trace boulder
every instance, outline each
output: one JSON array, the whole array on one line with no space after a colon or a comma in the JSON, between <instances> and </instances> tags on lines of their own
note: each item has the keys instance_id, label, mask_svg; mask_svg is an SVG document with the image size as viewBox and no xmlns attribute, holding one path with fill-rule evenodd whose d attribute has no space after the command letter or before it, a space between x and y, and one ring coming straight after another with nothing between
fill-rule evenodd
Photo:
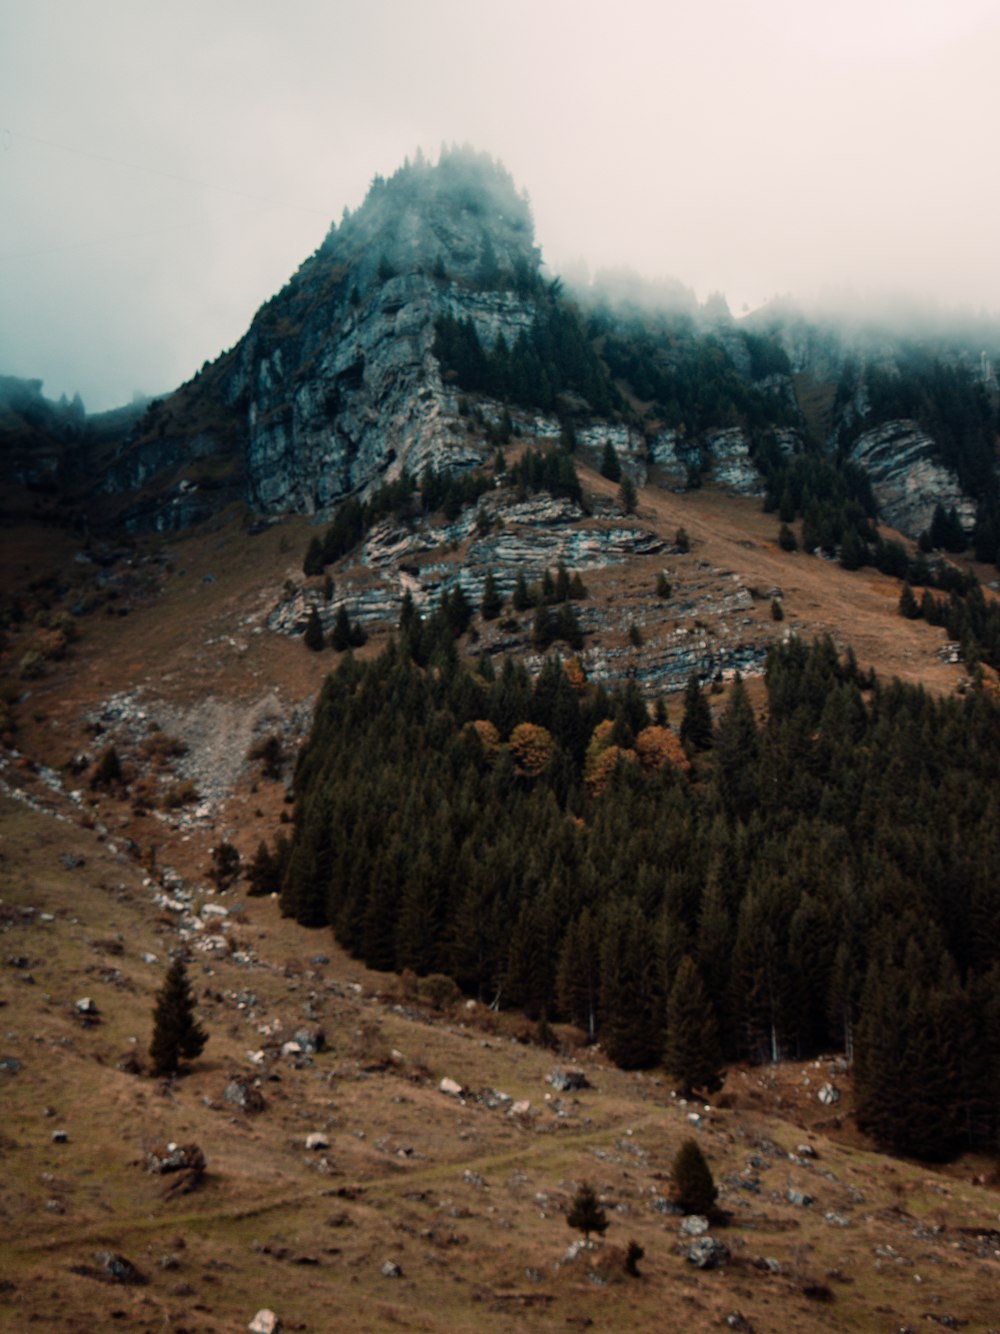
<instances>
[{"instance_id":1,"label":"boulder","mask_svg":"<svg viewBox=\"0 0 1000 1334\"><path fill-rule=\"evenodd\" d=\"M817 1094L817 1098L822 1104L828 1106L835 1105L840 1099L840 1090L830 1083L824 1083L820 1088Z\"/></svg>"},{"instance_id":2,"label":"boulder","mask_svg":"<svg viewBox=\"0 0 1000 1334\"><path fill-rule=\"evenodd\" d=\"M146 1284L149 1280L127 1258L117 1253L106 1251L99 1251L94 1254L94 1259L103 1271L102 1276L111 1282L124 1285L137 1286Z\"/></svg>"},{"instance_id":3,"label":"boulder","mask_svg":"<svg viewBox=\"0 0 1000 1334\"><path fill-rule=\"evenodd\" d=\"M448 1077L444 1077L440 1082L439 1087L440 1091L448 1095L458 1097L462 1095L462 1086L452 1079Z\"/></svg>"},{"instance_id":4,"label":"boulder","mask_svg":"<svg viewBox=\"0 0 1000 1334\"><path fill-rule=\"evenodd\" d=\"M578 1069L555 1069L548 1075L547 1082L558 1091L566 1092L590 1088L590 1083L585 1073Z\"/></svg>"},{"instance_id":5,"label":"boulder","mask_svg":"<svg viewBox=\"0 0 1000 1334\"><path fill-rule=\"evenodd\" d=\"M193 1143L182 1145L171 1142L153 1148L147 1152L145 1160L146 1171L153 1174L173 1176L167 1192L172 1195L189 1193L198 1187L204 1176L206 1163L204 1154L198 1145Z\"/></svg>"},{"instance_id":6,"label":"boulder","mask_svg":"<svg viewBox=\"0 0 1000 1334\"><path fill-rule=\"evenodd\" d=\"M787 1198L789 1203L799 1207L807 1207L813 1203L813 1197L797 1189L790 1187L787 1191Z\"/></svg>"},{"instance_id":7,"label":"boulder","mask_svg":"<svg viewBox=\"0 0 1000 1334\"><path fill-rule=\"evenodd\" d=\"M320 1151L329 1148L330 1142L327 1136L321 1132L312 1132L306 1137L305 1144L306 1149L312 1151Z\"/></svg>"},{"instance_id":8,"label":"boulder","mask_svg":"<svg viewBox=\"0 0 1000 1334\"><path fill-rule=\"evenodd\" d=\"M247 1327L249 1334L282 1334L283 1328L282 1322L274 1312L266 1307L257 1312Z\"/></svg>"},{"instance_id":9,"label":"boulder","mask_svg":"<svg viewBox=\"0 0 1000 1334\"><path fill-rule=\"evenodd\" d=\"M380 1271L383 1277L392 1278L401 1278L403 1275L403 1271L397 1262L387 1259L382 1265Z\"/></svg>"},{"instance_id":10,"label":"boulder","mask_svg":"<svg viewBox=\"0 0 1000 1334\"><path fill-rule=\"evenodd\" d=\"M293 1033L293 1039L298 1045L301 1052L307 1054L313 1054L324 1051L326 1044L326 1037L323 1029L317 1026L301 1027Z\"/></svg>"},{"instance_id":11,"label":"boulder","mask_svg":"<svg viewBox=\"0 0 1000 1334\"><path fill-rule=\"evenodd\" d=\"M707 1234L710 1228L709 1220L704 1216L693 1214L684 1217L679 1228L682 1234L694 1237L699 1237Z\"/></svg>"},{"instance_id":12,"label":"boulder","mask_svg":"<svg viewBox=\"0 0 1000 1334\"><path fill-rule=\"evenodd\" d=\"M254 1114L262 1112L266 1106L265 1100L257 1087L249 1081L235 1076L226 1086L222 1096L225 1101L240 1108L249 1114Z\"/></svg>"},{"instance_id":13,"label":"boulder","mask_svg":"<svg viewBox=\"0 0 1000 1334\"><path fill-rule=\"evenodd\" d=\"M716 1238L707 1235L695 1239L688 1250L687 1257L688 1261L699 1269L710 1269L724 1265L728 1262L730 1255L728 1247Z\"/></svg>"}]
</instances>

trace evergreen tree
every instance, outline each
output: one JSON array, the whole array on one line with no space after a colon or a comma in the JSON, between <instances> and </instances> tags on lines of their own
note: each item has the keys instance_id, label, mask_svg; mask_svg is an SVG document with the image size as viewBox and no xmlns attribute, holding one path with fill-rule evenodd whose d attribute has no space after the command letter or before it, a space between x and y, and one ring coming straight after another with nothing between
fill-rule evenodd
<instances>
[{"instance_id":1,"label":"evergreen tree","mask_svg":"<svg viewBox=\"0 0 1000 1334\"><path fill-rule=\"evenodd\" d=\"M321 622L316 607L311 607L307 621L304 636L304 642L307 648L313 651L319 651L323 649L325 641Z\"/></svg>"},{"instance_id":2,"label":"evergreen tree","mask_svg":"<svg viewBox=\"0 0 1000 1334\"><path fill-rule=\"evenodd\" d=\"M673 1161L672 1168L673 1194L675 1201L685 1213L710 1216L714 1209L718 1194L710 1169L702 1151L696 1140L688 1138L682 1144Z\"/></svg>"},{"instance_id":3,"label":"evergreen tree","mask_svg":"<svg viewBox=\"0 0 1000 1334\"><path fill-rule=\"evenodd\" d=\"M92 788L102 787L107 788L119 785L123 780L123 772L119 756L115 746L111 745L102 754L97 764L90 782Z\"/></svg>"},{"instance_id":4,"label":"evergreen tree","mask_svg":"<svg viewBox=\"0 0 1000 1334\"><path fill-rule=\"evenodd\" d=\"M323 574L325 568L323 540L316 534L310 541L303 563L303 572L308 577L318 576Z\"/></svg>"},{"instance_id":5,"label":"evergreen tree","mask_svg":"<svg viewBox=\"0 0 1000 1334\"><path fill-rule=\"evenodd\" d=\"M716 1092L722 1085L721 1067L722 1056L715 1013L699 972L690 956L685 955L677 971L667 1004L667 1031L664 1061L667 1070L678 1082L678 1091L689 1099L695 1089L708 1094Z\"/></svg>"},{"instance_id":6,"label":"evergreen tree","mask_svg":"<svg viewBox=\"0 0 1000 1334\"><path fill-rule=\"evenodd\" d=\"M794 532L790 527L788 523L782 523L779 529L778 540L779 545L782 550L789 553L797 551L798 543Z\"/></svg>"},{"instance_id":7,"label":"evergreen tree","mask_svg":"<svg viewBox=\"0 0 1000 1334\"><path fill-rule=\"evenodd\" d=\"M628 474L622 476L619 488L619 499L625 514L635 514L637 503L637 491L634 481Z\"/></svg>"},{"instance_id":8,"label":"evergreen tree","mask_svg":"<svg viewBox=\"0 0 1000 1334\"><path fill-rule=\"evenodd\" d=\"M252 896L261 896L280 890L280 879L277 875L274 860L266 842L263 838L259 843L254 857L248 867L249 886L248 893Z\"/></svg>"},{"instance_id":9,"label":"evergreen tree","mask_svg":"<svg viewBox=\"0 0 1000 1334\"><path fill-rule=\"evenodd\" d=\"M589 1183L583 1182L578 1189L567 1213L567 1222L570 1227L583 1233L588 1243L592 1232L603 1235L609 1225L605 1211L599 1201L595 1190Z\"/></svg>"},{"instance_id":10,"label":"evergreen tree","mask_svg":"<svg viewBox=\"0 0 1000 1334\"><path fill-rule=\"evenodd\" d=\"M352 646L352 630L346 605L342 603L338 609L331 635L331 644L335 651L343 652Z\"/></svg>"},{"instance_id":11,"label":"evergreen tree","mask_svg":"<svg viewBox=\"0 0 1000 1334\"><path fill-rule=\"evenodd\" d=\"M758 734L754 715L742 681L737 679L715 732L714 742L715 750L714 786L728 815L735 819L747 821L756 804L758 781L757 767L758 753Z\"/></svg>"},{"instance_id":12,"label":"evergreen tree","mask_svg":"<svg viewBox=\"0 0 1000 1334\"><path fill-rule=\"evenodd\" d=\"M701 689L697 675L693 672L688 679L684 699L684 709L679 734L682 743L689 754L710 749L713 743L713 727L710 707Z\"/></svg>"},{"instance_id":13,"label":"evergreen tree","mask_svg":"<svg viewBox=\"0 0 1000 1334\"><path fill-rule=\"evenodd\" d=\"M503 601L498 591L492 570L487 570L484 582L483 594L480 608L483 621L493 621L499 616L502 609Z\"/></svg>"},{"instance_id":14,"label":"evergreen tree","mask_svg":"<svg viewBox=\"0 0 1000 1334\"><path fill-rule=\"evenodd\" d=\"M918 619L920 615L920 609L909 583L904 581L899 600L898 607L899 615L907 619Z\"/></svg>"},{"instance_id":15,"label":"evergreen tree","mask_svg":"<svg viewBox=\"0 0 1000 1334\"><path fill-rule=\"evenodd\" d=\"M616 450L609 438L605 444L600 471L602 476L614 483L620 482L622 475L621 467Z\"/></svg>"},{"instance_id":16,"label":"evergreen tree","mask_svg":"<svg viewBox=\"0 0 1000 1334\"><path fill-rule=\"evenodd\" d=\"M207 1035L194 1018L194 1003L183 959L177 957L170 966L154 1007L154 1029L150 1049L152 1072L155 1076L172 1075L178 1073L182 1059L191 1060L198 1056L206 1044Z\"/></svg>"},{"instance_id":17,"label":"evergreen tree","mask_svg":"<svg viewBox=\"0 0 1000 1334\"><path fill-rule=\"evenodd\" d=\"M623 1069L648 1068L661 1059L663 1040L663 1002L655 945L644 916L635 900L611 899L605 917L602 932L599 1017L601 1040L611 1059Z\"/></svg>"}]
</instances>

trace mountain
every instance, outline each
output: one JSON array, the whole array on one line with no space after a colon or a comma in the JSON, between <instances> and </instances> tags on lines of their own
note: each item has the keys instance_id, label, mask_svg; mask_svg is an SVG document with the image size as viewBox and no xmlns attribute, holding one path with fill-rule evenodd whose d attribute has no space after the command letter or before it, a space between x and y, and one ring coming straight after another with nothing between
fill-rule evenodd
<instances>
[{"instance_id":1,"label":"mountain","mask_svg":"<svg viewBox=\"0 0 1000 1334\"><path fill-rule=\"evenodd\" d=\"M654 1328L668 1302L690 1329L990 1327L998 1304L995 1141L999 1059L996 893L1000 605L996 593L996 354L991 331L811 318L785 304L734 322L724 304L619 284L569 294L541 265L526 203L496 163L462 151L379 180L231 349L162 401L92 418L25 381L0 383L5 525L0 576L0 921L5 1045L0 1320L41 1329L236 1329L270 1308L291 1328L359 1327L454 1329ZM165 1083L148 1075L153 1006L173 958L184 957L207 1047L183 1076ZM694 1136L719 1186L718 1215L682 1224L672 1200L675 1154ZM571 1248L565 1212L589 1180L612 1223L601 1244Z\"/></svg>"},{"instance_id":2,"label":"mountain","mask_svg":"<svg viewBox=\"0 0 1000 1334\"><path fill-rule=\"evenodd\" d=\"M869 479L883 519L914 538L929 527L936 503L952 509L968 535L986 505L992 545L997 501L993 364L1000 351L996 327L930 328L920 336L877 321L810 319L786 302L733 322L723 301L698 307L689 294L658 291L659 307L622 282L569 297L542 267L528 204L502 166L470 150L452 150L433 165L419 158L386 179L376 177L362 206L335 226L279 294L263 304L244 338L172 395L153 403L112 452L83 451L101 494L119 497L118 515L132 530L181 528L240 494L257 513L330 513L337 502L422 470L469 471L489 459L494 442L483 428L511 410L523 435L547 440L571 430L584 451L611 441L635 478L675 488L710 479L740 494L762 494L780 461L812 451L838 463L853 462ZM482 421L469 418L471 398Z\"/></svg>"}]
</instances>

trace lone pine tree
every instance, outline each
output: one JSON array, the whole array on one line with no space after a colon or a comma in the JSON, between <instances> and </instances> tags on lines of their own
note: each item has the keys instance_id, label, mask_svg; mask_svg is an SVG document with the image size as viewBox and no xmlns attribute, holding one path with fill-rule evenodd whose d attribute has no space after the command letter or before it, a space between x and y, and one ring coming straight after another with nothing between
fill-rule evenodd
<instances>
[{"instance_id":1,"label":"lone pine tree","mask_svg":"<svg viewBox=\"0 0 1000 1334\"><path fill-rule=\"evenodd\" d=\"M700 1147L695 1140L689 1138L683 1142L672 1164L673 1188L674 1199L686 1214L709 1215L713 1210L718 1194L710 1169Z\"/></svg>"},{"instance_id":2,"label":"lone pine tree","mask_svg":"<svg viewBox=\"0 0 1000 1334\"><path fill-rule=\"evenodd\" d=\"M154 1028L150 1051L154 1076L177 1074L182 1059L194 1059L203 1050L208 1036L194 1018L194 1003L184 961L178 957L171 965L157 999L154 1011Z\"/></svg>"}]
</instances>

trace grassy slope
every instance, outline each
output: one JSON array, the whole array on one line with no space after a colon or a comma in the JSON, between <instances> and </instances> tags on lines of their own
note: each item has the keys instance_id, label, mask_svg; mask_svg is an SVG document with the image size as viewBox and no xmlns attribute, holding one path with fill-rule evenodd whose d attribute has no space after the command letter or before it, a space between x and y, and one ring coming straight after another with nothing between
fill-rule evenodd
<instances>
[{"instance_id":1,"label":"grassy slope","mask_svg":"<svg viewBox=\"0 0 1000 1334\"><path fill-rule=\"evenodd\" d=\"M0 1324L69 1331L111 1324L121 1329L239 1330L260 1306L273 1306L292 1328L507 1330L594 1327L710 1329L738 1309L760 1330L894 1328L949 1314L985 1331L1000 1303L996 1240L982 1246L957 1229L996 1226L997 1191L970 1184L975 1162L945 1174L872 1155L850 1126L848 1079L839 1127L814 1096L828 1066L731 1071L723 1102L697 1131L718 1177L751 1171L760 1192L729 1189L731 1267L701 1274L686 1264L675 1220L653 1210L653 1194L667 1194L670 1158L692 1125L657 1075L627 1075L605 1066L597 1052L578 1053L596 1088L564 1101L564 1118L545 1099L553 1055L512 1039L518 1021L476 1012L436 1017L402 999L396 981L367 973L321 935L280 920L273 902L252 900L232 934L256 953L253 965L199 957L191 972L211 1040L193 1073L172 1089L117 1069L122 1054L147 1047L151 1006L175 932L121 841L129 835L202 889L208 848L224 834L248 856L282 810L280 783L242 784L210 823L174 827L105 797L87 815L111 833L81 827L78 813L24 769L8 763L2 776L57 814L0 800L3 1050L24 1068L0 1075L3 1102L0 1278ZM56 766L93 741L83 715L108 694L140 686L181 715L212 696L238 715L272 690L289 706L312 696L333 659L258 630L287 577L298 579L309 526L295 520L249 540L236 517L171 546L172 569L151 575L148 596L129 596L130 615L87 615L82 640L17 706L20 749ZM670 534L682 523L694 539L692 554L671 561L684 580L783 588L787 623L771 627L766 599L753 609L761 634L793 626L855 644L860 663L949 691L961 673L937 660L942 631L896 617L894 581L777 550L773 515L708 489L686 496L644 491L639 516ZM277 1018L288 1036L310 1009L326 1029L331 1049L303 1070L277 1058L263 1089L269 1108L253 1119L221 1100L230 1073L255 1071L246 1058ZM571 1236L561 1215L577 1181L589 1177L607 1198L612 1225L592 1264L559 1264ZM140 1166L143 1149L161 1138L201 1144L210 1172L199 1193L170 1201ZM530 1100L537 1114L516 1121L472 1101L464 1107L436 1089L442 1075ZM121 1250L150 1277L145 1288L116 1288L69 1271L103 1249ZM593 600L638 597L656 575L644 566L587 578ZM27 531L15 536L22 578L47 560L63 567L74 547ZM647 1251L640 1281L620 1274L621 1251L633 1236ZM84 994L98 1002L102 1023L85 1030L71 1007ZM773 1154L807 1139L820 1155L812 1167ZM303 1138L314 1129L330 1135L327 1154L306 1153ZM816 1197L807 1210L786 1202L790 1184ZM829 1305L803 1295L808 1281L827 1285ZM386 1258L402 1265L403 1279L381 1277ZM615 489L588 472L584 483L595 491ZM777 1260L780 1273L753 1264L764 1256ZM846 1228L823 1220L827 1210L849 1220ZM66 1128L69 1144L52 1143L54 1128ZM86 859L70 871L60 855Z\"/></svg>"}]
</instances>

